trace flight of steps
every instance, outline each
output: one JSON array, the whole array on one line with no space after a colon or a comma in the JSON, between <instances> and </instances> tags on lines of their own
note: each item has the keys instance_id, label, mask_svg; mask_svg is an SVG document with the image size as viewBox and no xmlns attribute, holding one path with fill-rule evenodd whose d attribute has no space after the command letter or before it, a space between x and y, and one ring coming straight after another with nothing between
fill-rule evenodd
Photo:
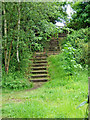
<instances>
[{"instance_id":1,"label":"flight of steps","mask_svg":"<svg viewBox=\"0 0 90 120\"><path fill-rule=\"evenodd\" d=\"M51 55L54 55L59 54L60 50L59 49L59 45L58 40L54 40L53 38L53 40L49 42L49 45L48 52L43 51L45 52L35 52L32 60L32 64L31 68L30 79L31 82L45 82L49 80L48 70L48 66L47 57Z\"/></svg>"},{"instance_id":2,"label":"flight of steps","mask_svg":"<svg viewBox=\"0 0 90 120\"><path fill-rule=\"evenodd\" d=\"M56 53L60 51L59 43L58 39L52 38L52 39L49 43L49 52L51 52Z\"/></svg>"},{"instance_id":3,"label":"flight of steps","mask_svg":"<svg viewBox=\"0 0 90 120\"><path fill-rule=\"evenodd\" d=\"M48 80L49 78L47 67L48 67L47 60L47 56L45 52L35 52L34 55L33 59L33 63L31 67L31 76L30 81L35 82L44 82Z\"/></svg>"}]
</instances>

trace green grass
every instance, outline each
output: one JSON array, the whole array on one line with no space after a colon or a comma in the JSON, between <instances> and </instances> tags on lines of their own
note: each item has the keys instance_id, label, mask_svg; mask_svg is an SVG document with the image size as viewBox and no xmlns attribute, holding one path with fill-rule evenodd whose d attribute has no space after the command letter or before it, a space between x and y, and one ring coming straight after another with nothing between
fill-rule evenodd
<instances>
[{"instance_id":1,"label":"green grass","mask_svg":"<svg viewBox=\"0 0 90 120\"><path fill-rule=\"evenodd\" d=\"M58 60L58 57L53 57L53 56L49 58L50 66L49 71L51 78L51 80L43 85L43 86L35 90L29 91L30 90L14 91L10 91L4 90L2 95L3 97L3 105L2 109L3 117L18 118L84 118L86 113L87 104L77 109L77 106L82 102L86 100L87 100L88 90L88 73L86 70L80 71L79 70L78 74L70 76L67 76L64 70L62 69L61 64L62 63ZM58 61L60 62L57 62Z\"/></svg>"}]
</instances>

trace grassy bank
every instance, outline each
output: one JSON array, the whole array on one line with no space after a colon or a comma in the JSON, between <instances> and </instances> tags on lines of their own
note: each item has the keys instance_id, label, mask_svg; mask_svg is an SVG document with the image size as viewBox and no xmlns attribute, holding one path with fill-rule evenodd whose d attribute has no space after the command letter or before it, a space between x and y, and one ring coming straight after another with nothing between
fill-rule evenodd
<instances>
[{"instance_id":1,"label":"grassy bank","mask_svg":"<svg viewBox=\"0 0 90 120\"><path fill-rule=\"evenodd\" d=\"M86 113L87 104L77 109L77 106L82 102L86 100L87 100L88 90L88 74L87 70L83 70L77 71L77 73L73 75L67 75L61 66L61 61L59 61L59 58L55 56L51 56L48 61L49 61L50 66L49 69L50 77L51 75L50 81L46 83L41 87L35 90L29 91L30 90L14 91L10 91L6 93L7 92L3 91L3 110L2 108L3 117L20 118L84 118Z\"/></svg>"}]
</instances>

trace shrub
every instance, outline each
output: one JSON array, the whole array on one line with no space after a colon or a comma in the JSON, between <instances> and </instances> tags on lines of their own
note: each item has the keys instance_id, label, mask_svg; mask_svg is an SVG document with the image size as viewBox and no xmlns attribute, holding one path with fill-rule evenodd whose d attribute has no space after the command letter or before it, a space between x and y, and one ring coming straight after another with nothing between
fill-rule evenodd
<instances>
[{"instance_id":1,"label":"shrub","mask_svg":"<svg viewBox=\"0 0 90 120\"><path fill-rule=\"evenodd\" d=\"M89 33L90 29L89 31L90 28L86 27L88 28L77 30L79 31L73 31L71 34L67 35L66 42L68 42L75 50L73 53L75 60L78 64L84 65L87 64L88 60L88 42L90 35L90 31Z\"/></svg>"},{"instance_id":2,"label":"shrub","mask_svg":"<svg viewBox=\"0 0 90 120\"><path fill-rule=\"evenodd\" d=\"M62 48L62 53L61 53L54 58L54 56L50 56L52 57L48 59L52 60L51 61L53 65L53 71L51 72L55 73L55 70L57 75L58 73L60 76L61 72L63 75L64 71L66 75L71 75L79 73L77 72L84 69L85 68L87 69L88 53L88 43L90 32L89 33L89 28L85 28L87 29L81 29L77 31L72 31L72 33L67 35L67 37L65 41L63 42L62 46L63 50ZM55 66L59 66L57 68L57 70L56 71L54 65ZM61 71L62 69L62 72Z\"/></svg>"},{"instance_id":3,"label":"shrub","mask_svg":"<svg viewBox=\"0 0 90 120\"><path fill-rule=\"evenodd\" d=\"M19 71L14 73L9 73L8 75L4 74L2 81L2 88L6 88L15 89L20 89L31 88L33 86L31 82L30 82L25 78L23 78L23 76Z\"/></svg>"},{"instance_id":4,"label":"shrub","mask_svg":"<svg viewBox=\"0 0 90 120\"><path fill-rule=\"evenodd\" d=\"M62 65L63 69L67 72L67 74L71 75L76 73L77 70L80 69L78 70L82 69L82 66L76 62L75 55L76 50L68 41L68 43L64 45L64 49L62 49L63 53L62 51L63 58L63 62L64 61Z\"/></svg>"}]
</instances>

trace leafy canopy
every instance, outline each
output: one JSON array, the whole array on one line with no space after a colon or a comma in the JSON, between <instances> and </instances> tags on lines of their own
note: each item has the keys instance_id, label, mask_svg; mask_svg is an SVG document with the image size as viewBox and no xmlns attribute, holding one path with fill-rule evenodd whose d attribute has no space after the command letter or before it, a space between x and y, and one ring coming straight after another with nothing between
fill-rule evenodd
<instances>
[{"instance_id":1,"label":"leafy canopy","mask_svg":"<svg viewBox=\"0 0 90 120\"><path fill-rule=\"evenodd\" d=\"M70 3L72 8L76 11L72 16L72 20L71 18L69 25L68 23L68 27L72 28L76 30L80 29L81 28L87 28L85 27L89 26L90 22L90 13L89 15L90 11L90 1L88 2L76 2L73 4L74 3Z\"/></svg>"}]
</instances>

